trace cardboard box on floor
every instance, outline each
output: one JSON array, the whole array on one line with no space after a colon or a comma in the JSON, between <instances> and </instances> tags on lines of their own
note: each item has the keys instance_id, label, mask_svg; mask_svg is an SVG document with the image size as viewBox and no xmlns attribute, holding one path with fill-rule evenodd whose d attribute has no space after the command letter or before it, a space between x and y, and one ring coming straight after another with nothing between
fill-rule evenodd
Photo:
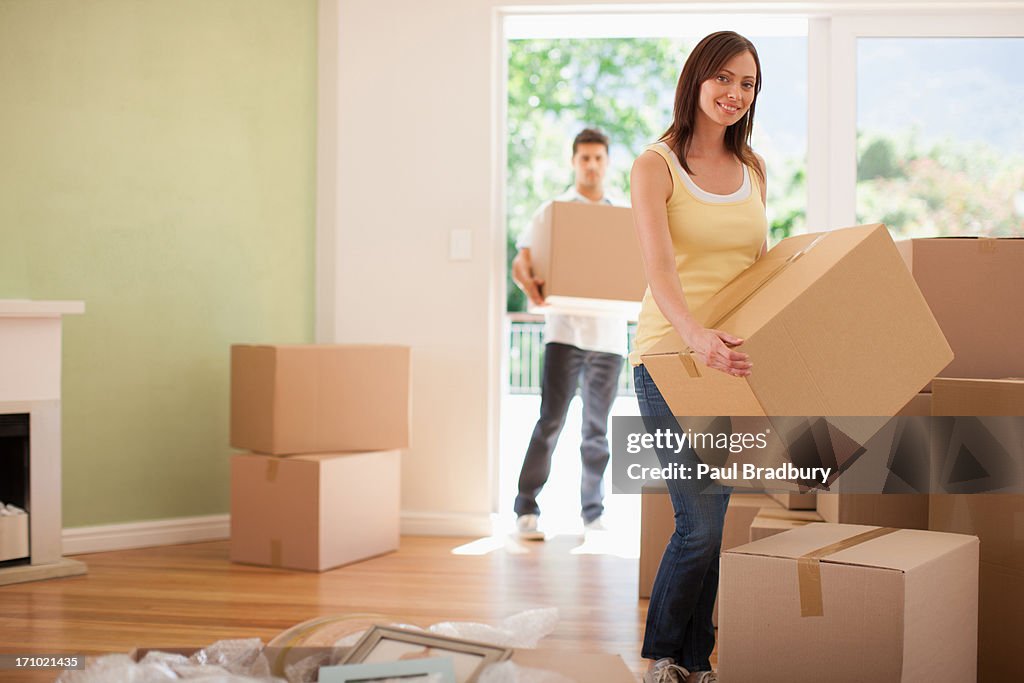
<instances>
[{"instance_id":1,"label":"cardboard box on floor","mask_svg":"<svg viewBox=\"0 0 1024 683\"><path fill-rule=\"evenodd\" d=\"M231 530L230 559L235 562L314 571L321 571L396 550L399 544L400 453L394 450L359 453L302 455L284 458L257 454L236 454L231 457Z\"/></svg>"},{"instance_id":2,"label":"cardboard box on floor","mask_svg":"<svg viewBox=\"0 0 1024 683\"><path fill-rule=\"evenodd\" d=\"M544 280L543 292L549 305L559 311L584 313L606 311L635 316L647 286L643 265L633 226L632 212L629 208L587 204L580 202L552 202L547 208L541 227L534 236L530 251L535 276Z\"/></svg>"},{"instance_id":3,"label":"cardboard box on floor","mask_svg":"<svg viewBox=\"0 0 1024 683\"><path fill-rule=\"evenodd\" d=\"M384 450L409 447L410 436L410 348L402 346L374 345L233 345L231 351L231 389L230 444L237 448L278 455L349 451Z\"/></svg>"},{"instance_id":4,"label":"cardboard box on floor","mask_svg":"<svg viewBox=\"0 0 1024 683\"><path fill-rule=\"evenodd\" d=\"M676 416L829 416L832 423L862 444L887 422L866 420L863 416L894 416L952 359L952 353L884 225L868 225L785 239L694 312L704 326L721 329L745 340L741 350L749 354L755 366L750 377L740 379L706 367L672 335L643 356L643 361ZM771 467L786 463L786 452L777 448L761 453L744 452L743 461ZM742 480L725 483L751 487L751 482ZM854 421L842 420L842 416L862 416Z\"/></svg>"},{"instance_id":5,"label":"cardboard box on floor","mask_svg":"<svg viewBox=\"0 0 1024 683\"><path fill-rule=\"evenodd\" d=\"M950 237L906 240L896 244L955 354L955 359L936 375L950 377L997 378L1024 375L1024 354L1020 354L1020 341L1024 336L1024 299L1013 294L1024 291L1024 238L986 238Z\"/></svg>"},{"instance_id":6,"label":"cardboard box on floor","mask_svg":"<svg viewBox=\"0 0 1024 683\"><path fill-rule=\"evenodd\" d=\"M815 508L825 521L833 523L860 524L916 529L928 529L928 496L924 494L869 494L821 493L816 500ZM898 413L899 416L931 416L932 394L921 392L909 401Z\"/></svg>"},{"instance_id":7,"label":"cardboard box on floor","mask_svg":"<svg viewBox=\"0 0 1024 683\"><path fill-rule=\"evenodd\" d=\"M1024 681L1024 659L1020 655L1020 634L1024 632L1024 502L1024 494L937 494L930 497L929 528L933 530L976 535L981 541L979 600L978 681ZM974 415L1024 415L1024 381L1016 380L995 381L983 380L938 379L933 383L935 415L951 416Z\"/></svg>"},{"instance_id":8,"label":"cardboard box on floor","mask_svg":"<svg viewBox=\"0 0 1024 683\"><path fill-rule=\"evenodd\" d=\"M809 524L824 521L816 511L810 510L761 510L751 523L749 531L749 542L751 542Z\"/></svg>"},{"instance_id":9,"label":"cardboard box on floor","mask_svg":"<svg viewBox=\"0 0 1024 683\"><path fill-rule=\"evenodd\" d=\"M857 525L811 524L723 552L722 556L718 650L719 674L722 681L754 681L772 683L826 679L832 683L932 683L936 681L975 681L977 585L979 544L976 537L916 530L893 530Z\"/></svg>"}]
</instances>

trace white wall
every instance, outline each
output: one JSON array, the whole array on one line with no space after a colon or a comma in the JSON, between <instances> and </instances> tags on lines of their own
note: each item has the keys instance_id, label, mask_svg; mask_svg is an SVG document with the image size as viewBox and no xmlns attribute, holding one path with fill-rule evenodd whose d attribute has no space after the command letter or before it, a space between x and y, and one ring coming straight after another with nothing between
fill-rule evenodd
<instances>
[{"instance_id":1,"label":"white wall","mask_svg":"<svg viewBox=\"0 0 1024 683\"><path fill-rule=\"evenodd\" d=\"M496 445L498 330L501 308L503 232L493 192L504 158L498 145L492 145L498 71L494 70L496 8L502 4L486 0L320 0L332 11L321 11L321 21L337 22L337 33L329 25L321 29L321 97L336 98L336 121L321 121L321 168L337 168L336 197L320 196L321 243L333 253L333 268L326 257L319 279L321 302L333 306L333 338L340 342L394 342L413 346L414 443L403 461L403 507L406 531L473 533L492 509L491 459ZM472 229L474 257L466 263L448 260L449 230ZM898 3L822 2L815 6L839 9L894 8ZM898 7L953 7L954 3L902 2ZM761 0L743 4L768 8L781 3ZM728 7L728 2L704 2L705 8ZM323 84L337 78L337 90ZM572 0L564 0L558 5L583 5ZM541 6L552 3L527 2L517 4Z\"/></svg>"}]
</instances>

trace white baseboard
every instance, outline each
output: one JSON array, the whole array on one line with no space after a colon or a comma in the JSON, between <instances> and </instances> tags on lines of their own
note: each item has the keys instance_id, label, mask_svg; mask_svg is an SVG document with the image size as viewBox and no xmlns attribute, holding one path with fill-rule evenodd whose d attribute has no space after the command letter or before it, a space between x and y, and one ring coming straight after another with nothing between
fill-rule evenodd
<instances>
[{"instance_id":1,"label":"white baseboard","mask_svg":"<svg viewBox=\"0 0 1024 683\"><path fill-rule=\"evenodd\" d=\"M214 515L85 527L65 528L62 535L64 556L88 553L228 539L230 534L229 514Z\"/></svg>"},{"instance_id":2,"label":"white baseboard","mask_svg":"<svg viewBox=\"0 0 1024 683\"><path fill-rule=\"evenodd\" d=\"M63 555L70 555L229 539L230 533L230 518L228 514L215 515L71 528L65 528L62 533ZM491 516L486 514L432 513L426 512L402 512L399 531L402 535L419 536L489 536L492 532Z\"/></svg>"},{"instance_id":3,"label":"white baseboard","mask_svg":"<svg viewBox=\"0 0 1024 683\"><path fill-rule=\"evenodd\" d=\"M490 514L417 512L411 511L404 511L401 516L400 534L411 536L488 536L492 534L493 526Z\"/></svg>"}]
</instances>

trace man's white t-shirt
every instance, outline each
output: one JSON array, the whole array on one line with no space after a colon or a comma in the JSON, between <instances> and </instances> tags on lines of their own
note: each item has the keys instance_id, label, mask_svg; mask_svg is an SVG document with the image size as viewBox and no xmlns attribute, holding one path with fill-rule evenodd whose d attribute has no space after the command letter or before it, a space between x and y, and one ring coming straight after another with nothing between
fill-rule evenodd
<instances>
[{"instance_id":1,"label":"man's white t-shirt","mask_svg":"<svg viewBox=\"0 0 1024 683\"><path fill-rule=\"evenodd\" d=\"M574 315L545 311L544 343L559 343L571 345L584 350L618 354L623 356L627 355L627 319L623 316L615 313L587 315ZM552 202L546 202L535 213L517 240L516 245L518 249L529 248L545 210ZM577 201L592 204L622 205L606 196L601 200L595 202L579 194L574 187L552 200L567 202Z\"/></svg>"}]
</instances>

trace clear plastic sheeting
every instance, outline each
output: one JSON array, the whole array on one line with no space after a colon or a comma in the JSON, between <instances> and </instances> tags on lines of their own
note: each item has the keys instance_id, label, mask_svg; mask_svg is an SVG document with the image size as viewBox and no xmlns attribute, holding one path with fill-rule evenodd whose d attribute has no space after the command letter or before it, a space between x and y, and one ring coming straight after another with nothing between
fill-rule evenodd
<instances>
[{"instance_id":1,"label":"clear plastic sheeting","mask_svg":"<svg viewBox=\"0 0 1024 683\"><path fill-rule=\"evenodd\" d=\"M187 657L181 654L151 651L137 662L127 655L108 655L91 660L83 670L66 670L57 679L57 683L163 683L169 681L187 680L203 683L286 683L310 683L316 680L320 666L340 664L350 648L364 635L365 630L343 636L331 647L317 648L316 653L284 666L285 679L273 677L263 642L258 639L226 640L219 641ZM504 619L496 626L473 622L443 622L425 628L393 622L390 626L513 648L533 648L556 627L560 615L555 607L521 612ZM570 683L569 679L557 673L519 666L510 661L487 667L481 674L480 683Z\"/></svg>"},{"instance_id":2,"label":"clear plastic sheeting","mask_svg":"<svg viewBox=\"0 0 1024 683\"><path fill-rule=\"evenodd\" d=\"M127 655L109 655L90 660L84 669L64 671L57 679L57 683L159 683L170 681L187 680L199 683L284 683L282 679L271 676L268 662L262 653L264 644L258 639L219 641L195 653L190 657L179 654L154 651L148 652L138 663Z\"/></svg>"},{"instance_id":3,"label":"clear plastic sheeting","mask_svg":"<svg viewBox=\"0 0 1024 683\"><path fill-rule=\"evenodd\" d=\"M506 618L497 626L471 622L444 622L432 625L428 630L435 634L487 643L512 648L535 648L540 640L549 635L555 628L559 619L558 608L544 608L524 611Z\"/></svg>"}]
</instances>

